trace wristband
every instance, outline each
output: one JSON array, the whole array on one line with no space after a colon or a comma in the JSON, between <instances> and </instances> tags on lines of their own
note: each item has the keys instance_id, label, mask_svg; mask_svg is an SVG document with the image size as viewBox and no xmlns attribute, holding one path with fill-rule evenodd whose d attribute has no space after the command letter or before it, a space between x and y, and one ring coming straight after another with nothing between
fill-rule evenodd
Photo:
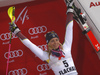
<instances>
[{"instance_id":1,"label":"wristband","mask_svg":"<svg viewBox=\"0 0 100 75\"><path fill-rule=\"evenodd\" d=\"M14 31L15 36L18 32L20 32L20 29L18 28L17 27Z\"/></svg>"}]
</instances>

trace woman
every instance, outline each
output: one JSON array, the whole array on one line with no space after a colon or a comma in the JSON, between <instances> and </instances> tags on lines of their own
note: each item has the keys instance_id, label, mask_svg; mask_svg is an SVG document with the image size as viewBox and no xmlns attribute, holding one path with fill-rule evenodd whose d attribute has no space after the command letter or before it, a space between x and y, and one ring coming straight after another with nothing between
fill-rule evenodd
<instances>
[{"instance_id":1,"label":"woman","mask_svg":"<svg viewBox=\"0 0 100 75\"><path fill-rule=\"evenodd\" d=\"M42 60L48 63L48 64L51 68L54 71L55 75L77 75L77 71L76 71L75 67L71 54L72 36L73 38L73 11L72 7L73 1L71 0L71 2L69 3L67 3L67 21L66 19L67 24L65 36L65 41L63 45L60 43L58 35L53 31L47 33L46 36L46 40L48 47L48 51L46 52L42 50L35 45L21 33L19 29L16 24L11 25L10 23L10 30L14 32L14 34L18 36L18 37L22 42L25 46L26 46L35 54Z\"/></svg>"}]
</instances>

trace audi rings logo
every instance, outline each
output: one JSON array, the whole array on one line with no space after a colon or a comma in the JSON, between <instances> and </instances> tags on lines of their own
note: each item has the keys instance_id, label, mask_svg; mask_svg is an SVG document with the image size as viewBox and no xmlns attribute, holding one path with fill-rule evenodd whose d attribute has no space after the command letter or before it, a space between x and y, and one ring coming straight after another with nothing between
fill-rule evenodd
<instances>
[{"instance_id":1,"label":"audi rings logo","mask_svg":"<svg viewBox=\"0 0 100 75\"><path fill-rule=\"evenodd\" d=\"M22 69L13 70L9 71L8 75L26 75L28 71L27 70L26 68L22 68Z\"/></svg>"},{"instance_id":2,"label":"audi rings logo","mask_svg":"<svg viewBox=\"0 0 100 75\"><path fill-rule=\"evenodd\" d=\"M21 50L13 50L15 51L10 51L10 53L9 58L13 58L20 57L23 55L23 51ZM7 51L4 55L5 58L8 59L8 53Z\"/></svg>"},{"instance_id":3,"label":"audi rings logo","mask_svg":"<svg viewBox=\"0 0 100 75\"><path fill-rule=\"evenodd\" d=\"M10 38L10 32L8 33L3 33L0 35L0 39L3 41L11 39ZM12 39L16 38L18 37L14 35L16 34L12 33Z\"/></svg>"},{"instance_id":4,"label":"audi rings logo","mask_svg":"<svg viewBox=\"0 0 100 75\"><path fill-rule=\"evenodd\" d=\"M40 72L48 70L50 70L50 66L49 68L48 64L41 64L37 66L37 70Z\"/></svg>"},{"instance_id":5,"label":"audi rings logo","mask_svg":"<svg viewBox=\"0 0 100 75\"><path fill-rule=\"evenodd\" d=\"M45 45L38 45L38 47L45 51L47 51L47 44Z\"/></svg>"},{"instance_id":6,"label":"audi rings logo","mask_svg":"<svg viewBox=\"0 0 100 75\"><path fill-rule=\"evenodd\" d=\"M45 26L37 26L39 27L30 28L28 31L30 35L32 35L40 33L45 33L47 31L47 27Z\"/></svg>"}]
</instances>

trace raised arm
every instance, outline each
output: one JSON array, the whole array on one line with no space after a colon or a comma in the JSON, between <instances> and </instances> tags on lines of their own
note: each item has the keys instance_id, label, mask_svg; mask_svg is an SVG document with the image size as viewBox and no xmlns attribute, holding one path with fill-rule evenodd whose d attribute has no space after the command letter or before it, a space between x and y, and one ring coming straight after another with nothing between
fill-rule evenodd
<instances>
[{"instance_id":1,"label":"raised arm","mask_svg":"<svg viewBox=\"0 0 100 75\"><path fill-rule=\"evenodd\" d=\"M67 13L66 26L65 39L64 43L63 44L63 49L64 47L67 51L69 47L69 50L71 50L71 48L73 37L73 7L72 9L73 0L72 2L68 4L69 3L65 3L67 4ZM66 1L67 0L65 0L65 1Z\"/></svg>"},{"instance_id":2,"label":"raised arm","mask_svg":"<svg viewBox=\"0 0 100 75\"><path fill-rule=\"evenodd\" d=\"M65 40L63 44L64 48L70 48L71 49L72 42L73 38L73 14L72 13L68 13L67 15L66 24L66 29L65 36Z\"/></svg>"},{"instance_id":3,"label":"raised arm","mask_svg":"<svg viewBox=\"0 0 100 75\"><path fill-rule=\"evenodd\" d=\"M20 30L14 22L12 25L10 23L10 31L11 31L20 39L23 44L27 47L36 55L42 60L44 61L48 59L48 57L47 53L42 50L34 44L22 34Z\"/></svg>"}]
</instances>

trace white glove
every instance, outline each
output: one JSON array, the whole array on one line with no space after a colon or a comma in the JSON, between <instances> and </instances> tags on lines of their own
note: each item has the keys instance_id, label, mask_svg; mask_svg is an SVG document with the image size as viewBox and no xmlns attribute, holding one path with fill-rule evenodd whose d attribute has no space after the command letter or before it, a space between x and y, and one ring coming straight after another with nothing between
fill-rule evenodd
<instances>
[{"instance_id":1,"label":"white glove","mask_svg":"<svg viewBox=\"0 0 100 75\"><path fill-rule=\"evenodd\" d=\"M12 23L9 23L10 27L9 25L9 30L13 32L15 35L19 32L20 32L20 30L16 24L14 23L10 24Z\"/></svg>"},{"instance_id":2,"label":"white glove","mask_svg":"<svg viewBox=\"0 0 100 75\"><path fill-rule=\"evenodd\" d=\"M74 10L73 9L73 4L75 0L65 0L65 1L67 8L67 13L70 12L72 12L72 14Z\"/></svg>"}]
</instances>

